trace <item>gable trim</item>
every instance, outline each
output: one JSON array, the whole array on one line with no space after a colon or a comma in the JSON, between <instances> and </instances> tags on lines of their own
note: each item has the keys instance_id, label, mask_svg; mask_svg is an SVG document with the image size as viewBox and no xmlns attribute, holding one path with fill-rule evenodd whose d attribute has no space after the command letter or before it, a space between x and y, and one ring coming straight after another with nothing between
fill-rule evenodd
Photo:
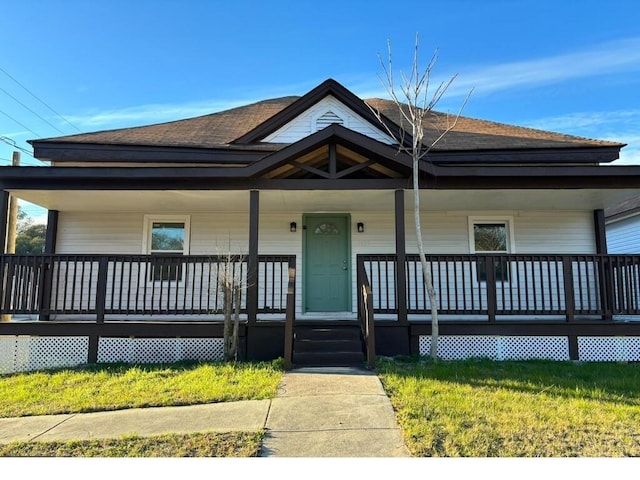
<instances>
[{"instance_id":1,"label":"gable trim","mask_svg":"<svg viewBox=\"0 0 640 480\"><path fill-rule=\"evenodd\" d=\"M288 162L294 157L314 150L332 140L357 152L365 152L386 160L397 163L403 167L411 169L412 165L410 157L405 153L398 150L398 147L386 145L362 134L355 132L337 124L333 124L258 161L242 169L251 177L257 177ZM425 162L423 171L434 175L436 167Z\"/></svg>"},{"instance_id":2,"label":"gable trim","mask_svg":"<svg viewBox=\"0 0 640 480\"><path fill-rule=\"evenodd\" d=\"M392 121L383 116L384 124L379 121L364 101L333 79L328 79L269 119L233 141L232 144L247 144L259 142L264 138L282 127L313 106L328 95L332 95L339 101L377 128L386 133L387 126L397 138L401 138L401 128ZM411 145L411 137L405 132L404 137L405 145Z\"/></svg>"}]
</instances>

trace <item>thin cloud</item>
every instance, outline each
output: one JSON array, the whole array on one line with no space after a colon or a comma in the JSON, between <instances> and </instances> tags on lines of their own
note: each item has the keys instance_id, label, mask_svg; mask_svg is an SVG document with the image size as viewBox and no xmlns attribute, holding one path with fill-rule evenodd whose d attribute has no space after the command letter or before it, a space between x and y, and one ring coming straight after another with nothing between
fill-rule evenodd
<instances>
[{"instance_id":1,"label":"thin cloud","mask_svg":"<svg viewBox=\"0 0 640 480\"><path fill-rule=\"evenodd\" d=\"M580 112L564 115L519 122L519 124L529 127L538 129L562 132L568 134L613 141L628 144L621 151L619 160L614 163L620 165L640 165L640 113L639 109L592 112Z\"/></svg>"},{"instance_id":2,"label":"thin cloud","mask_svg":"<svg viewBox=\"0 0 640 480\"><path fill-rule=\"evenodd\" d=\"M473 87L474 96L520 88L533 88L582 78L600 76L614 73L640 71L640 36L599 44L583 50L549 57L491 65L471 66L457 70L457 77L447 92L447 97L466 96ZM386 93L379 81L370 80L359 83L357 91L362 95L369 97L386 97ZM432 83L434 86L446 81L456 72L448 76L434 76Z\"/></svg>"},{"instance_id":3,"label":"thin cloud","mask_svg":"<svg viewBox=\"0 0 640 480\"><path fill-rule=\"evenodd\" d=\"M473 87L474 96L513 89L532 88L578 79L622 72L640 71L640 36L597 45L580 51L560 55L517 62L472 67L460 69L456 79L447 92L446 98L466 96ZM66 115L69 120L86 130L162 122L208 114L267 98L303 93L320 81L314 83L310 81L274 86L261 91L236 91L236 100L192 102L184 104L150 104L77 115ZM339 74L336 78L363 98L386 97L386 91L373 73L370 79L365 79L363 74L350 74L341 79ZM432 86L448 79L448 75L433 79Z\"/></svg>"},{"instance_id":4,"label":"thin cloud","mask_svg":"<svg viewBox=\"0 0 640 480\"><path fill-rule=\"evenodd\" d=\"M592 112L580 112L523 122L524 125L533 128L558 131L591 129L608 125L623 125L636 126L640 129L640 110L636 109L630 109L628 110Z\"/></svg>"}]
</instances>

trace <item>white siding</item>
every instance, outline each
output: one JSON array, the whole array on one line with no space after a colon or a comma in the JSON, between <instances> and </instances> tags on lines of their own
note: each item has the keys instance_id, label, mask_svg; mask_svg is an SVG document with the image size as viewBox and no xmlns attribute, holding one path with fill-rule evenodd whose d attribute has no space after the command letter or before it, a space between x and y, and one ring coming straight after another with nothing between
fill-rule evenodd
<instances>
[{"instance_id":1,"label":"white siding","mask_svg":"<svg viewBox=\"0 0 640 480\"><path fill-rule=\"evenodd\" d=\"M57 253L88 253L139 254L143 252L144 213L106 213L84 212L60 212L59 217L57 245ZM248 253L248 213L224 213L200 213L191 215L190 253L194 255L205 254L223 254L230 250L235 253Z\"/></svg>"},{"instance_id":2,"label":"white siding","mask_svg":"<svg viewBox=\"0 0 640 480\"><path fill-rule=\"evenodd\" d=\"M264 142L277 143L293 143L314 133L319 129L316 124L316 120L329 112L341 118L343 126L350 129L379 141L389 144L395 143L388 135L372 125L362 117L330 95L329 95L285 125L263 139Z\"/></svg>"},{"instance_id":3,"label":"white siding","mask_svg":"<svg viewBox=\"0 0 640 480\"><path fill-rule=\"evenodd\" d=\"M640 253L640 214L621 220L607 224L606 227L606 232L608 252L612 254L636 254Z\"/></svg>"}]
</instances>

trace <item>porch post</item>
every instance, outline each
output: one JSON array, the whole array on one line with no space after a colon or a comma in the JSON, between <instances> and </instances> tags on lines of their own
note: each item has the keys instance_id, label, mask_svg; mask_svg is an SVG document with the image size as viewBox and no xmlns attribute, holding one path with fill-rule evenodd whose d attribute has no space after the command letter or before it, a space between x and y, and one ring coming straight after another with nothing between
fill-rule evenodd
<instances>
[{"instance_id":1,"label":"porch post","mask_svg":"<svg viewBox=\"0 0 640 480\"><path fill-rule=\"evenodd\" d=\"M247 296L246 305L247 309L248 323L252 324L256 322L258 306L258 287L257 283L258 277L258 240L259 218L259 191L255 190L250 190L249 226L249 248L247 278Z\"/></svg>"},{"instance_id":2,"label":"porch post","mask_svg":"<svg viewBox=\"0 0 640 480\"><path fill-rule=\"evenodd\" d=\"M408 324L407 313L406 284L406 252L404 200L404 190L395 190L395 225L396 255L396 302L398 323Z\"/></svg>"},{"instance_id":3,"label":"porch post","mask_svg":"<svg viewBox=\"0 0 640 480\"><path fill-rule=\"evenodd\" d=\"M57 238L58 218L59 210L49 210L48 213L47 225L45 241L44 253L49 254L55 253L56 247Z\"/></svg>"},{"instance_id":4,"label":"porch post","mask_svg":"<svg viewBox=\"0 0 640 480\"><path fill-rule=\"evenodd\" d=\"M7 239L7 230L8 214L10 199L10 193L3 189L0 196L0 253L6 253ZM3 291L0 291L0 299L5 298L5 291L7 287L8 278L4 271L5 270L4 261L0 265L0 287ZM0 315L0 322L10 321L11 317L10 315Z\"/></svg>"},{"instance_id":5,"label":"porch post","mask_svg":"<svg viewBox=\"0 0 640 480\"><path fill-rule=\"evenodd\" d=\"M6 253L7 239L7 230L8 214L10 199L10 193L3 189L0 198L0 253Z\"/></svg>"},{"instance_id":6,"label":"porch post","mask_svg":"<svg viewBox=\"0 0 640 480\"><path fill-rule=\"evenodd\" d=\"M50 303L53 263L49 264L46 258L42 263L42 269L40 273L40 295L39 302L40 308L39 321L47 321L50 319L49 310ZM54 254L56 250L58 219L58 210L49 210L48 213L44 250L44 254ZM42 307L46 304L46 308Z\"/></svg>"},{"instance_id":7,"label":"porch post","mask_svg":"<svg viewBox=\"0 0 640 480\"><path fill-rule=\"evenodd\" d=\"M598 264L598 277L600 288L601 307L604 312L603 316L603 320L611 320L614 303L614 296L610 260L608 259L603 259ZM608 252L606 237L604 210L598 209L593 211L594 225L595 245L597 254L607 254Z\"/></svg>"},{"instance_id":8,"label":"porch post","mask_svg":"<svg viewBox=\"0 0 640 480\"><path fill-rule=\"evenodd\" d=\"M608 254L606 235L605 224L605 217L603 209L598 209L593 211L594 217L594 225L596 248L596 253L601 254Z\"/></svg>"}]
</instances>

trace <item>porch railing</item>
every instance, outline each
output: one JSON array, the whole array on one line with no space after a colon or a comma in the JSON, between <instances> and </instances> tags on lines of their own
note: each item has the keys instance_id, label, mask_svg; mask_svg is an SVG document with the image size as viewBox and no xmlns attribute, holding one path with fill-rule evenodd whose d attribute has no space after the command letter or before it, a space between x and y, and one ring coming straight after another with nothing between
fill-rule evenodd
<instances>
[{"instance_id":1,"label":"porch railing","mask_svg":"<svg viewBox=\"0 0 640 480\"><path fill-rule=\"evenodd\" d=\"M231 276L247 287L247 261L245 257L219 255L207 256L155 255L4 255L0 256L0 276L2 291L0 298L0 314L77 315L95 316L98 321L104 320L105 315L211 315L222 311L222 293L218 285L222 276ZM289 266L295 263L295 255L259 255L257 278L258 313L286 313ZM242 312L246 313L247 288L243 288Z\"/></svg>"},{"instance_id":2,"label":"porch railing","mask_svg":"<svg viewBox=\"0 0 640 480\"><path fill-rule=\"evenodd\" d=\"M609 319L616 315L640 315L640 255L568 255L470 254L466 255L429 255L427 259L436 290L439 312L444 315L481 315L493 322L498 316L537 315L549 316L554 315L565 316L570 322L576 316L599 316ZM375 313L398 313L398 300L396 293L397 267L395 255L358 255L357 264L366 270L372 286ZM407 255L405 264L406 286L406 307L409 314L424 313L430 311L430 302L424 286L420 262L418 255Z\"/></svg>"}]
</instances>

